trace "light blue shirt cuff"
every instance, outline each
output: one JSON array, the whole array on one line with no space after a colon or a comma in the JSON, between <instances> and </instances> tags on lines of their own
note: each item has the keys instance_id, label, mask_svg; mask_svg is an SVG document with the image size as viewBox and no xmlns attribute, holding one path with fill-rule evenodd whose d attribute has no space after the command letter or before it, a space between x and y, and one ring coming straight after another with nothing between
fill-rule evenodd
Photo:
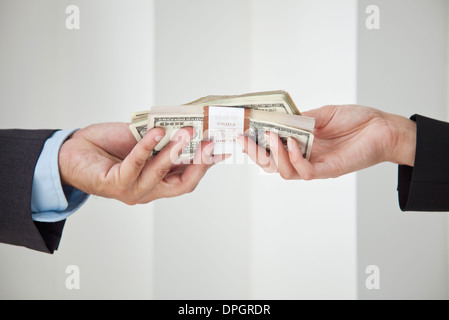
<instances>
[{"instance_id":1,"label":"light blue shirt cuff","mask_svg":"<svg viewBox=\"0 0 449 320\"><path fill-rule=\"evenodd\" d=\"M32 220L42 222L56 222L64 220L80 208L88 199L89 195L79 190L72 187L62 186L59 171L59 150L66 139L77 130L63 130L55 132L46 142L36 165L33 182L31 200L31 204Z\"/></svg>"}]
</instances>

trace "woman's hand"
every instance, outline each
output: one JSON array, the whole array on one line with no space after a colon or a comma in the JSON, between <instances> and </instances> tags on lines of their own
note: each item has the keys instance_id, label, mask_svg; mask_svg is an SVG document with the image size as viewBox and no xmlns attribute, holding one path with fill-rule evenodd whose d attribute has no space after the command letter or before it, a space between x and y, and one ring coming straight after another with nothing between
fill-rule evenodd
<instances>
[{"instance_id":1,"label":"woman's hand","mask_svg":"<svg viewBox=\"0 0 449 320\"><path fill-rule=\"evenodd\" d=\"M288 139L288 152L278 137L274 132L267 133L270 144L270 153L266 153L261 147L256 146L254 141L245 136L238 138L244 149L253 160L268 172L279 172L284 179L302 179L306 180L332 178L363 169L385 161L389 161L399 164L414 166L414 162L416 143L416 122L403 117L386 113L376 109L353 105L347 106L328 106L302 113L305 116L312 117L316 119L315 136L310 161L304 159L298 145L294 139Z\"/></svg>"}]
</instances>

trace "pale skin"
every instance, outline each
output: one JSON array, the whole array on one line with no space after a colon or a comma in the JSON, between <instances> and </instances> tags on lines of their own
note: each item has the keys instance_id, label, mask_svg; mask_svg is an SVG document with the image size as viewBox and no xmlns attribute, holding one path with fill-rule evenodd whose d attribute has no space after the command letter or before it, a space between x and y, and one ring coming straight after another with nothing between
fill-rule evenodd
<instances>
[{"instance_id":1,"label":"pale skin","mask_svg":"<svg viewBox=\"0 0 449 320\"><path fill-rule=\"evenodd\" d=\"M270 173L278 172L284 179L291 180L299 179L308 180L334 178L370 167L382 162L390 162L402 165L414 166L416 142L416 123L404 117L383 112L379 110L367 107L352 105L345 106L328 106L302 113L303 115L315 118L316 122L315 135L310 161L304 159L298 144L292 139L288 139L288 150L285 149L278 136L274 132L267 133L270 144L270 153L255 145L254 141L244 136L238 137L244 151L254 161L266 171Z\"/></svg>"},{"instance_id":2,"label":"pale skin","mask_svg":"<svg viewBox=\"0 0 449 320\"><path fill-rule=\"evenodd\" d=\"M149 203L160 198L173 197L192 192L210 167L226 158L226 156L213 156L213 142L203 142L196 154L193 163L176 165L174 161L189 142L193 134L193 128L184 128L168 146L156 156L150 158L153 150L165 133L162 128L152 129L138 144L125 123L95 124L76 132L62 146L59 155L60 174L63 185L69 185L90 194L116 199L130 205ZM334 178L384 162L414 166L416 139L416 123L406 118L371 108L359 106L328 106L302 113L316 119L315 137L310 160L304 159L297 143L289 138L287 151L275 133L268 133L271 152L267 153L248 137L238 138L244 150L258 164L268 172L277 172L285 179L301 179L306 180Z\"/></svg>"},{"instance_id":3,"label":"pale skin","mask_svg":"<svg viewBox=\"0 0 449 320\"><path fill-rule=\"evenodd\" d=\"M226 156L213 156L213 143L204 141L197 151L193 163L185 164L175 164L178 157L182 151L188 144L193 135L193 128L182 129L174 138L172 142L156 156L150 157L155 147L166 133L161 127L150 130L144 138L138 143L130 131L127 123L106 123L93 125L75 132L61 147L59 155L59 165L62 184L74 187L89 194L116 199L130 205L143 204L151 202L157 199L173 197L192 192L210 167L223 160Z\"/></svg>"}]
</instances>

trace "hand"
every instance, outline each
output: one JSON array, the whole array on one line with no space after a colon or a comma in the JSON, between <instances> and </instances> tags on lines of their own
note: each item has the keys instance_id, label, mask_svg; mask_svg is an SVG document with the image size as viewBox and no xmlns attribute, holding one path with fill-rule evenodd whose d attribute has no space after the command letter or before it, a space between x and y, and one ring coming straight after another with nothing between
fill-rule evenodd
<instances>
[{"instance_id":1,"label":"hand","mask_svg":"<svg viewBox=\"0 0 449 320\"><path fill-rule=\"evenodd\" d=\"M174 165L181 152L188 144L193 134L193 128L188 128L180 130L171 143L156 156L149 159L155 147L166 133L162 128L152 129L138 144L125 123L94 124L75 133L62 145L59 156L59 163L62 185L70 185L89 194L116 199L130 205L147 203L160 198L172 197L193 191L208 169L214 164L225 158L221 156L212 156L213 146L212 142L204 142L195 155L194 164Z\"/></svg>"},{"instance_id":2,"label":"hand","mask_svg":"<svg viewBox=\"0 0 449 320\"><path fill-rule=\"evenodd\" d=\"M363 169L385 161L414 166L414 162L416 142L416 126L415 122L406 118L366 107L352 105L350 106L328 106L303 113L304 116L314 117L316 121L315 136L310 161L304 159L298 145L294 139L288 139L288 152L278 137L275 133L268 133L271 153L267 153L259 147L255 146L255 142L247 137L240 137L240 141L248 155L258 164L268 172L279 172L284 179L302 179L306 180L332 178Z\"/></svg>"}]
</instances>

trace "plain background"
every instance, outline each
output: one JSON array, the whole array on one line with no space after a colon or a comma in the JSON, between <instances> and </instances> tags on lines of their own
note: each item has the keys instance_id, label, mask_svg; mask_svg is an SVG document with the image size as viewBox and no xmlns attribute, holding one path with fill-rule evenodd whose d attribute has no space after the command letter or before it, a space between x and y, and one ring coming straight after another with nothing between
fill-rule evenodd
<instances>
[{"instance_id":1,"label":"plain background","mask_svg":"<svg viewBox=\"0 0 449 320\"><path fill-rule=\"evenodd\" d=\"M447 113L447 51L448 5L446 0L359 0L152 0L146 1L88 0L0 0L0 128L80 128L92 123L129 120L129 112L146 109L150 106L182 104L210 94L234 94L255 91L283 89L289 91L301 111L329 104L363 104L408 117L417 113L444 120ZM194 193L141 206L129 207L116 201L92 197L84 207L68 219L59 250L54 256L0 244L0 298L5 299L323 299L395 299L399 298L446 299L448 294L447 214L400 212L397 201L397 165L384 164L336 179L310 182L284 181L277 175L267 175L243 156L238 154L234 159L211 170ZM367 290L365 269L376 264L381 272L381 290ZM67 30L65 8L72 3L80 8L80 30ZM377 5L380 10L380 30L368 30L365 25L367 5ZM80 268L80 290L68 290L65 284L69 264Z\"/></svg>"}]
</instances>

